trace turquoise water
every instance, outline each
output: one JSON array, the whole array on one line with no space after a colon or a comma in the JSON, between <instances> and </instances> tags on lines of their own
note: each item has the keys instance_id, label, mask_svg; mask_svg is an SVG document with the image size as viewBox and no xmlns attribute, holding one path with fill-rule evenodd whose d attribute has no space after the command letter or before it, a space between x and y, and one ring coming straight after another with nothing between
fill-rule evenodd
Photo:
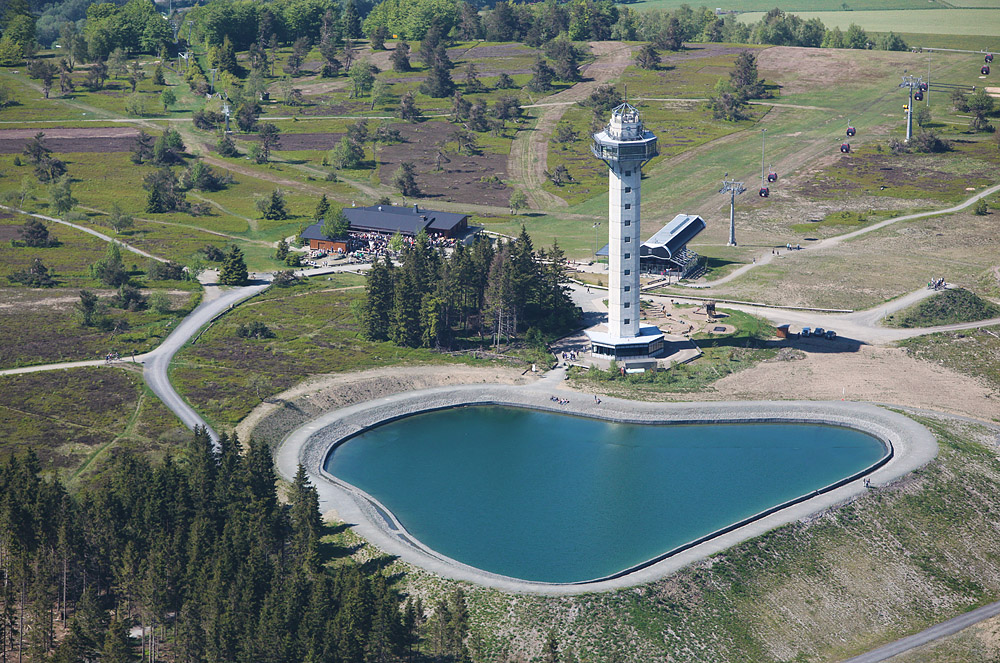
<instances>
[{"instance_id":1,"label":"turquoise water","mask_svg":"<svg viewBox=\"0 0 1000 663\"><path fill-rule=\"evenodd\" d=\"M474 406L416 415L377 427L343 443L327 458L326 469L335 476L364 490L390 509L406 529L429 548L476 568L521 579L546 582L572 582L594 579L621 571L767 508L818 489L872 465L886 453L882 443L872 436L846 428L803 424L633 425L508 407Z\"/></svg>"}]
</instances>

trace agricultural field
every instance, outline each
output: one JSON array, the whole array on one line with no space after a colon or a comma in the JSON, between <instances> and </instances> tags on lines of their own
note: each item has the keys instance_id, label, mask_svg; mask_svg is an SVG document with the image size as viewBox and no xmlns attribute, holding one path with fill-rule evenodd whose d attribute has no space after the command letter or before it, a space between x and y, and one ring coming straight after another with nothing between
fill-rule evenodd
<instances>
[{"instance_id":1,"label":"agricultural field","mask_svg":"<svg viewBox=\"0 0 1000 663\"><path fill-rule=\"evenodd\" d=\"M852 24L857 24L867 32L885 33L890 32L913 34L958 35L970 35L978 38L979 43L965 44L966 49L993 49L1000 45L997 36L1000 32L1000 17L996 11L1000 6L992 6L988 8L928 9L925 3L923 11L915 11L911 8L888 9L882 5L879 9L847 11L798 11L786 10L799 16L802 20L819 19L828 29L839 28L845 32ZM763 12L740 13L739 20L753 24L762 18ZM916 46L923 45L917 42Z\"/></svg>"},{"instance_id":2,"label":"agricultural field","mask_svg":"<svg viewBox=\"0 0 1000 663\"><path fill-rule=\"evenodd\" d=\"M896 10L925 10L929 8L944 9L954 7L959 8L1000 7L1000 0L957 0L953 2L946 2L942 0L855 0L847 3L847 11ZM726 12L766 12L774 8L775 3L767 0L717 0L709 6L699 5L711 10L718 8ZM779 5L782 10L791 13L799 13L807 11L826 11L831 12L844 11L845 3L834 0L790 0ZM624 3L630 7L639 11L664 10L675 10L686 4L695 7L693 3L686 3L681 0L641 0L637 2Z\"/></svg>"}]
</instances>

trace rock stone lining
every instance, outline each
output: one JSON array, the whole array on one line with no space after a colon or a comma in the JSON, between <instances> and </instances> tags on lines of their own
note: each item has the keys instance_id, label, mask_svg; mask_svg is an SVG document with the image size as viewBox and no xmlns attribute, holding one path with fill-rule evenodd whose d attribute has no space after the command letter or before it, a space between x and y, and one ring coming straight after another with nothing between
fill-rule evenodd
<instances>
[{"instance_id":1,"label":"rock stone lining","mask_svg":"<svg viewBox=\"0 0 1000 663\"><path fill-rule=\"evenodd\" d=\"M329 412L302 426L286 436L275 455L280 476L291 481L300 462L319 491L321 511L334 510L341 519L351 524L358 534L388 554L448 578L469 581L507 591L553 595L606 591L653 581L764 532L847 502L867 490L861 480L865 476L876 489L930 462L939 451L934 437L927 429L901 414L868 403L790 401L772 402L651 403L605 398L598 405L591 396L562 391L552 392L537 384L525 387L498 385L450 386L404 393ZM824 488L772 508L638 565L604 578L574 583L547 583L521 580L480 570L440 554L415 540L385 507L371 496L324 471L324 461L334 446L371 427L414 414L466 405L503 405L598 418L623 423L674 424L725 423L802 423L846 426L872 435L885 444L888 454L871 467ZM561 406L550 399L553 393L570 402Z\"/></svg>"}]
</instances>

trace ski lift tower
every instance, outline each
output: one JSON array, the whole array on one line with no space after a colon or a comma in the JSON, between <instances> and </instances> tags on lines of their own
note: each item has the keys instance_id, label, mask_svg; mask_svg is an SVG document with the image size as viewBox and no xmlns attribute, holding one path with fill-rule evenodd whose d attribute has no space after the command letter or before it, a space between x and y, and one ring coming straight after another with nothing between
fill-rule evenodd
<instances>
[{"instance_id":1,"label":"ski lift tower","mask_svg":"<svg viewBox=\"0 0 1000 663\"><path fill-rule=\"evenodd\" d=\"M730 246L737 246L735 235L735 196L741 194L746 191L745 183L724 179L729 177L727 172L724 176L723 185L719 192L721 194L729 193L731 197L730 212L730 234L728 244Z\"/></svg>"},{"instance_id":2,"label":"ski lift tower","mask_svg":"<svg viewBox=\"0 0 1000 663\"><path fill-rule=\"evenodd\" d=\"M228 134L231 133L230 124L230 117L231 111L229 103L228 102L228 98L223 104L222 111L225 118L225 126L224 133Z\"/></svg>"},{"instance_id":3,"label":"ski lift tower","mask_svg":"<svg viewBox=\"0 0 1000 663\"><path fill-rule=\"evenodd\" d=\"M658 154L657 137L642 124L638 110L626 102L612 110L610 121L603 130L593 135L592 153L609 167L609 213L608 218L609 256L608 320L606 330L601 325L587 331L593 355L613 360L648 359L663 349L663 334L656 326L640 323L639 293L640 244L641 167Z\"/></svg>"},{"instance_id":4,"label":"ski lift tower","mask_svg":"<svg viewBox=\"0 0 1000 663\"><path fill-rule=\"evenodd\" d=\"M906 115L906 135L905 142L909 143L912 137L912 122L914 94L914 89L920 89L923 82L923 78L905 74L902 78L902 82L899 87L908 89L908 103L905 107Z\"/></svg>"}]
</instances>

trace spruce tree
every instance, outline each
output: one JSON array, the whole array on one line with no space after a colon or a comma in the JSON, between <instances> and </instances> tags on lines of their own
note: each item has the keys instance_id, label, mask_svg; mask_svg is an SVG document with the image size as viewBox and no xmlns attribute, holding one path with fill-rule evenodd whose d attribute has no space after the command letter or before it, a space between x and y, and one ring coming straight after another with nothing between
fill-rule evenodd
<instances>
[{"instance_id":1,"label":"spruce tree","mask_svg":"<svg viewBox=\"0 0 1000 663\"><path fill-rule=\"evenodd\" d=\"M235 244L230 246L230 250L226 255L220 268L219 283L224 285L242 286L248 284L248 272L242 251Z\"/></svg>"},{"instance_id":2,"label":"spruce tree","mask_svg":"<svg viewBox=\"0 0 1000 663\"><path fill-rule=\"evenodd\" d=\"M369 271L366 283L366 299L363 310L362 323L363 334L367 339L375 341L384 341L389 339L390 325L394 302L395 284L395 275L396 269L390 259L376 260Z\"/></svg>"},{"instance_id":3,"label":"spruce tree","mask_svg":"<svg viewBox=\"0 0 1000 663\"><path fill-rule=\"evenodd\" d=\"M330 204L325 193L324 193L318 202L315 210L313 218L319 221L325 219L330 209Z\"/></svg>"}]
</instances>

